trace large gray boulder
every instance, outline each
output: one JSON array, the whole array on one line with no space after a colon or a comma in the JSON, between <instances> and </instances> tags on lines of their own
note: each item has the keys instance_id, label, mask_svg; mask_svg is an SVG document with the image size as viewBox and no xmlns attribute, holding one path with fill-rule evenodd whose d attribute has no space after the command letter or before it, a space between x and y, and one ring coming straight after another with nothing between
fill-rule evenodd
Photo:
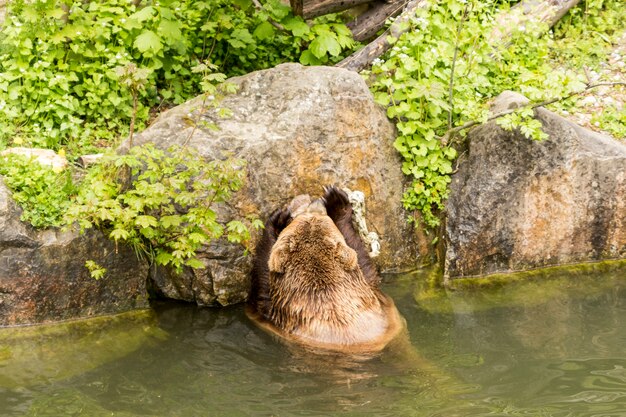
<instances>
[{"instance_id":1,"label":"large gray boulder","mask_svg":"<svg viewBox=\"0 0 626 417\"><path fill-rule=\"evenodd\" d=\"M0 178L0 326L42 323L110 314L148 307L146 286L147 268L145 263L138 261L132 250L121 246L117 249L114 244L99 232L91 231L82 236L76 230L62 231L57 229L37 230L20 221L21 210L11 198L11 194ZM92 259L109 270L101 280L92 279L84 261Z\"/></svg>"},{"instance_id":2,"label":"large gray boulder","mask_svg":"<svg viewBox=\"0 0 626 417\"><path fill-rule=\"evenodd\" d=\"M626 146L610 138L582 128L542 108L537 108L535 114L550 138L540 142L529 140L518 132L507 132L492 122L472 130L469 136L469 156L461 164L451 183L451 194L447 204L447 210L445 275L447 279L503 272L521 271L541 267L626 257ZM496 99L493 110L494 114L524 104L527 100L522 96L512 93L505 93Z\"/></svg>"},{"instance_id":3,"label":"large gray boulder","mask_svg":"<svg viewBox=\"0 0 626 417\"><path fill-rule=\"evenodd\" d=\"M135 138L135 144L151 142L162 148L187 142L208 158L220 158L229 153L247 161L247 183L243 190L236 194L231 204L218 208L224 220L249 214L257 214L264 220L271 211L301 194L321 195L323 184L335 184L365 193L368 227L380 235L382 247L380 256L374 260L382 271L406 270L418 265L418 245L401 204L404 180L398 155L392 146L395 132L383 109L376 105L364 81L355 72L329 67L304 67L298 64L284 64L269 70L256 72L230 80L239 86L238 92L227 96L220 105L233 111L232 118L219 118L214 110L203 110L202 96L171 110ZM200 255L206 269L187 270L178 276L161 268L154 269L151 274L157 291L170 298L194 301L203 305L219 304L223 305L243 301L248 293L251 256L243 257L241 247L218 241L204 249ZM257 232L252 239L252 244L259 237ZM214 123L219 129L207 128ZM201 111L201 123L196 122Z\"/></svg>"}]
</instances>

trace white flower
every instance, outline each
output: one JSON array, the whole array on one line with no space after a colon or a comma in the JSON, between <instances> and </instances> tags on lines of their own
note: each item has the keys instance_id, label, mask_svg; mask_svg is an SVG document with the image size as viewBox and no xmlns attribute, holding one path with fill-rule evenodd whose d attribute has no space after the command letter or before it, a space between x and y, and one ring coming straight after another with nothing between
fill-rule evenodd
<instances>
[{"instance_id":1,"label":"white flower","mask_svg":"<svg viewBox=\"0 0 626 417\"><path fill-rule=\"evenodd\" d=\"M428 21L422 17L417 17L419 18L414 19L415 23L421 25L419 26L424 27L428 25Z\"/></svg>"}]
</instances>

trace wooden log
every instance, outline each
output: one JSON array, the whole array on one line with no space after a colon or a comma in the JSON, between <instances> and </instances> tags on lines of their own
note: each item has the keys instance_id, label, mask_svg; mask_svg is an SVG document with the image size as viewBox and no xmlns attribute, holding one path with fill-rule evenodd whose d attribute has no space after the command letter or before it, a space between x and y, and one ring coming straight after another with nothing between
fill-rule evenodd
<instances>
[{"instance_id":1,"label":"wooden log","mask_svg":"<svg viewBox=\"0 0 626 417\"><path fill-rule=\"evenodd\" d=\"M355 6L373 1L374 0L289 0L294 14L301 16L305 19L310 19L319 16L335 12L346 10Z\"/></svg>"},{"instance_id":2,"label":"wooden log","mask_svg":"<svg viewBox=\"0 0 626 417\"><path fill-rule=\"evenodd\" d=\"M336 64L337 67L345 68L357 72L369 66L373 60L381 55L389 49L392 45L387 40L389 36L397 38L411 28L408 23L409 19L413 17L417 8L428 7L429 2L426 0L409 0L406 4L402 12L390 27L382 34L363 48Z\"/></svg>"},{"instance_id":3,"label":"wooden log","mask_svg":"<svg viewBox=\"0 0 626 417\"><path fill-rule=\"evenodd\" d=\"M395 17L402 11L408 0L394 0L390 1L378 0L371 4L370 9L363 13L347 24L348 28L352 31L353 37L356 41L362 42L369 39L373 38L376 34L385 24L386 20L390 17Z\"/></svg>"},{"instance_id":4,"label":"wooden log","mask_svg":"<svg viewBox=\"0 0 626 417\"><path fill-rule=\"evenodd\" d=\"M498 44L506 44L513 33L523 27L530 22L535 22L546 23L550 27L557 23L570 9L578 4L580 0L522 0L510 9L507 13L503 13L496 17L496 22L494 27L492 39Z\"/></svg>"}]
</instances>

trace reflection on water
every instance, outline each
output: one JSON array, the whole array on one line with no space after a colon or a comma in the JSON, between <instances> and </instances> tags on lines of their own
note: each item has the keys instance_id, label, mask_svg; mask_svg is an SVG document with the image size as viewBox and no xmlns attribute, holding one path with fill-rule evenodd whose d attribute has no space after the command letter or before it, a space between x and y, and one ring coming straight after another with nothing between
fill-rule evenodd
<instances>
[{"instance_id":1,"label":"reflection on water","mask_svg":"<svg viewBox=\"0 0 626 417\"><path fill-rule=\"evenodd\" d=\"M316 355L282 343L249 322L241 307L213 311L180 304L156 305L156 321L112 326L102 323L85 331L50 332L43 338L0 330L0 416L319 416L323 415L374 416L626 416L626 280L623 273L515 284L491 291L459 291L447 294L423 292L417 275L390 278L385 287L408 322L408 335L374 358Z\"/></svg>"}]
</instances>

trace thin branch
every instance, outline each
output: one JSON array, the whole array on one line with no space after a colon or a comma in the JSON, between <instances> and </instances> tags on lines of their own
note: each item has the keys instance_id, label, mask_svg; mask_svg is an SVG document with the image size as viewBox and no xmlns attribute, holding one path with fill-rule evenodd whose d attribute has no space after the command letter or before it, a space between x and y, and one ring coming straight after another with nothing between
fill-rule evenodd
<instances>
[{"instance_id":1,"label":"thin branch","mask_svg":"<svg viewBox=\"0 0 626 417\"><path fill-rule=\"evenodd\" d=\"M131 91L133 100L133 111L131 117L129 137L129 148L133 148L133 137L134 133L137 114L138 108L138 91L135 87L131 87Z\"/></svg>"},{"instance_id":2,"label":"thin branch","mask_svg":"<svg viewBox=\"0 0 626 417\"><path fill-rule=\"evenodd\" d=\"M579 91L571 93L567 96L548 99L538 103L531 103L514 109L510 109L490 116L486 121L478 121L474 120L448 130L443 136L439 137L443 144L447 144L449 139L462 130L468 129L477 125L482 124L513 113L522 109L528 108L532 109L545 106L559 101L566 100L574 96L579 95L591 89L603 86L611 86L626 85L626 82L600 82L593 84L589 84L583 89Z\"/></svg>"},{"instance_id":3,"label":"thin branch","mask_svg":"<svg viewBox=\"0 0 626 417\"><path fill-rule=\"evenodd\" d=\"M452 129L453 107L454 107L453 98L454 74L456 61L458 56L459 46L460 39L462 28L466 18L467 18L470 4L466 2L466 4L461 21L459 23L457 30L455 46L454 53L451 65L451 72L449 86L449 100L448 123L448 129Z\"/></svg>"},{"instance_id":4,"label":"thin branch","mask_svg":"<svg viewBox=\"0 0 626 417\"><path fill-rule=\"evenodd\" d=\"M192 120L193 124L193 126L192 130L181 146L182 148L186 148L191 139L196 131L201 118L203 113L207 110L206 107L206 103L208 99L209 94L205 92L204 94L203 92L203 98L201 106L199 110L195 119L196 120Z\"/></svg>"},{"instance_id":5,"label":"thin branch","mask_svg":"<svg viewBox=\"0 0 626 417\"><path fill-rule=\"evenodd\" d=\"M284 32L285 28L279 23L270 18L268 18L268 22L273 26L279 30ZM262 11L264 10L263 5L258 1L260 0L252 0L253 3L255 7L258 11Z\"/></svg>"}]
</instances>

